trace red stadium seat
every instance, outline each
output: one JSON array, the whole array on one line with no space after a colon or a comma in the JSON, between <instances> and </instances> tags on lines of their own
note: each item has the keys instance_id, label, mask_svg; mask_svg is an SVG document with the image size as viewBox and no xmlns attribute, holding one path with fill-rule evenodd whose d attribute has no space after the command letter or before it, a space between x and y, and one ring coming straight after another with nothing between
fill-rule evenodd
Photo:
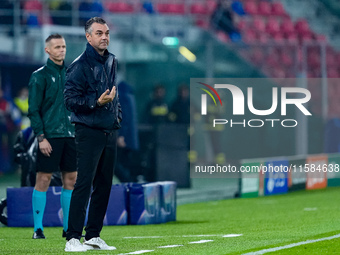
<instances>
[{"instance_id":1,"label":"red stadium seat","mask_svg":"<svg viewBox=\"0 0 340 255\"><path fill-rule=\"evenodd\" d=\"M271 15L271 5L270 3L265 1L262 1L258 3L258 14L260 15L267 16Z\"/></svg>"},{"instance_id":2,"label":"red stadium seat","mask_svg":"<svg viewBox=\"0 0 340 255\"><path fill-rule=\"evenodd\" d=\"M213 0L206 0L206 2L208 13L214 13L212 12L216 9L217 3L217 1Z\"/></svg>"},{"instance_id":3,"label":"red stadium seat","mask_svg":"<svg viewBox=\"0 0 340 255\"><path fill-rule=\"evenodd\" d=\"M340 77L339 72L337 68L328 68L327 73L327 77L330 78L338 78Z\"/></svg>"},{"instance_id":4,"label":"red stadium seat","mask_svg":"<svg viewBox=\"0 0 340 255\"><path fill-rule=\"evenodd\" d=\"M247 14L254 15L258 14L258 11L256 2L251 1L247 1L246 3L245 1L244 8L244 9Z\"/></svg>"},{"instance_id":5,"label":"red stadium seat","mask_svg":"<svg viewBox=\"0 0 340 255\"><path fill-rule=\"evenodd\" d=\"M265 26L266 28L264 20L260 17L255 16L253 19L253 28L258 32L264 32L265 30Z\"/></svg>"},{"instance_id":6,"label":"red stadium seat","mask_svg":"<svg viewBox=\"0 0 340 255\"><path fill-rule=\"evenodd\" d=\"M134 9L132 5L125 2L111 2L107 3L106 7L109 12L118 13L130 13L134 12Z\"/></svg>"},{"instance_id":7,"label":"red stadium seat","mask_svg":"<svg viewBox=\"0 0 340 255\"><path fill-rule=\"evenodd\" d=\"M208 9L206 5L202 3L195 3L193 4L192 4L190 8L190 12L193 14L208 14Z\"/></svg>"},{"instance_id":8,"label":"red stadium seat","mask_svg":"<svg viewBox=\"0 0 340 255\"><path fill-rule=\"evenodd\" d=\"M271 14L277 16L285 17L288 16L285 11L283 6L281 2L274 2L273 4L272 2Z\"/></svg>"},{"instance_id":9,"label":"red stadium seat","mask_svg":"<svg viewBox=\"0 0 340 255\"><path fill-rule=\"evenodd\" d=\"M276 34L272 34L272 38L275 42L280 43L284 42L285 40L285 39L282 34L283 33L274 33Z\"/></svg>"},{"instance_id":10,"label":"red stadium seat","mask_svg":"<svg viewBox=\"0 0 340 255\"><path fill-rule=\"evenodd\" d=\"M266 28L266 32L272 35L273 35L280 32L280 26L279 21L274 17L272 17L267 20Z\"/></svg>"},{"instance_id":11,"label":"red stadium seat","mask_svg":"<svg viewBox=\"0 0 340 255\"><path fill-rule=\"evenodd\" d=\"M30 1L25 1L24 8L25 11L41 11L43 7L41 2L37 0L28 0Z\"/></svg>"},{"instance_id":12,"label":"red stadium seat","mask_svg":"<svg viewBox=\"0 0 340 255\"><path fill-rule=\"evenodd\" d=\"M185 6L184 4L166 3L159 3L157 6L157 11L161 13L174 14L184 14L185 12Z\"/></svg>"},{"instance_id":13,"label":"red stadium seat","mask_svg":"<svg viewBox=\"0 0 340 255\"><path fill-rule=\"evenodd\" d=\"M299 33L301 34L302 33L310 32L310 30L308 22L304 19L302 19L298 20L295 24L295 30Z\"/></svg>"},{"instance_id":14,"label":"red stadium seat","mask_svg":"<svg viewBox=\"0 0 340 255\"><path fill-rule=\"evenodd\" d=\"M285 19L281 22L280 29L283 33L287 35L295 32L294 23L290 20L292 19Z\"/></svg>"},{"instance_id":15,"label":"red stadium seat","mask_svg":"<svg viewBox=\"0 0 340 255\"><path fill-rule=\"evenodd\" d=\"M287 67L291 67L294 63L294 61L292 55L287 52L283 51L282 53L281 51L280 59L281 63L285 66Z\"/></svg>"},{"instance_id":16,"label":"red stadium seat","mask_svg":"<svg viewBox=\"0 0 340 255\"><path fill-rule=\"evenodd\" d=\"M262 48L257 48L259 49L254 49L252 53L251 54L250 59L255 65L260 66L262 65L265 59L265 58Z\"/></svg>"},{"instance_id":17,"label":"red stadium seat","mask_svg":"<svg viewBox=\"0 0 340 255\"><path fill-rule=\"evenodd\" d=\"M289 34L285 34L285 37L288 42L293 43L297 43L299 42L297 34L293 33Z\"/></svg>"},{"instance_id":18,"label":"red stadium seat","mask_svg":"<svg viewBox=\"0 0 340 255\"><path fill-rule=\"evenodd\" d=\"M254 30L250 29L249 30L245 30L243 33L242 38L244 42L249 43L253 43L257 41L257 36Z\"/></svg>"},{"instance_id":19,"label":"red stadium seat","mask_svg":"<svg viewBox=\"0 0 340 255\"><path fill-rule=\"evenodd\" d=\"M236 25L239 30L242 31L248 28L248 21L246 19L242 19L236 24L238 25Z\"/></svg>"}]
</instances>

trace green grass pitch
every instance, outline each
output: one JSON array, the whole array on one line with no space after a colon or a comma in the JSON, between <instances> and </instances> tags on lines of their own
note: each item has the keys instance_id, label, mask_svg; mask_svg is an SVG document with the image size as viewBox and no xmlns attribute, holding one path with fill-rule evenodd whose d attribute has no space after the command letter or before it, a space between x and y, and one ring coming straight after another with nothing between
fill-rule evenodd
<instances>
[{"instance_id":1,"label":"green grass pitch","mask_svg":"<svg viewBox=\"0 0 340 255\"><path fill-rule=\"evenodd\" d=\"M309 240L313 240L336 235L340 233L340 188L329 188L325 190L307 191L301 191L289 194L257 198L216 201L178 206L177 221L158 225L132 226L104 226L101 236L108 244L116 246L118 250L112 251L88 251L87 254L125 254L145 250L153 251L144 254L190 254L194 255L221 254L242 254L277 247ZM61 238L62 228L45 228L46 240L31 240L33 228L17 228L1 227L0 232L0 254L64 254L65 240ZM267 254L340 254L340 237L335 239L316 242L274 252ZM242 234L241 236L231 237L222 237L231 234ZM159 248L159 246L180 245L176 247L166 248ZM209 242L191 243L203 240L210 240Z\"/></svg>"}]
</instances>

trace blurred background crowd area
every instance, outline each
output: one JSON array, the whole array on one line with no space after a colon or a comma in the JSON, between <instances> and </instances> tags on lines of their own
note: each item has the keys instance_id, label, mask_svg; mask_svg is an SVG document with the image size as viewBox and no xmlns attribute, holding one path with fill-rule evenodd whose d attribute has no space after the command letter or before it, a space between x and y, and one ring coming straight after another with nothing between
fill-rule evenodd
<instances>
[{"instance_id":1,"label":"blurred background crowd area","mask_svg":"<svg viewBox=\"0 0 340 255\"><path fill-rule=\"evenodd\" d=\"M89 17L100 16L107 21L110 28L111 40L109 50L115 54L119 61L119 80L127 85L127 94L132 95L135 114L133 114L138 145L132 149L144 152L134 156L135 167L151 173L157 170L157 161L153 160L159 148L170 148L159 140L167 137L173 149L182 153L189 151L188 142L173 138L183 131L189 138L186 128L190 122L189 92L190 78L274 78L277 86L296 86L308 88L313 96L307 108L314 114L307 121L305 140L300 141L306 144L304 151L292 145L283 150L278 144L274 149L270 141L275 137L285 140L285 136L273 132L268 135L262 147L256 150L246 146L236 155L225 153L225 158L232 160L253 157L291 155L302 153L336 152L340 150L340 106L339 102L340 92L339 79L340 73L340 3L336 0L72 0L0 0L0 79L1 97L0 110L1 132L1 172L13 171L11 160L12 148L18 130L27 127L27 83L32 72L45 63L47 56L44 52L44 40L50 33L60 33L65 37L67 45L66 65L70 64L85 48L84 23ZM254 102L262 103L261 93L254 92ZM239 144L247 144L247 137L238 137ZM159 156L159 162L167 162L168 158ZM288 135L296 139L298 135L292 131ZM185 168L190 157L182 162Z\"/></svg>"}]
</instances>

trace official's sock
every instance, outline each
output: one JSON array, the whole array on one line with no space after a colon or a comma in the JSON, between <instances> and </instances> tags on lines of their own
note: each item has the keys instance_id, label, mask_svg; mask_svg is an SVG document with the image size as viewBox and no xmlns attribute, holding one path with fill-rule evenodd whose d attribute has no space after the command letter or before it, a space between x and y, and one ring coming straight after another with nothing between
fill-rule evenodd
<instances>
[{"instance_id":1,"label":"official's sock","mask_svg":"<svg viewBox=\"0 0 340 255\"><path fill-rule=\"evenodd\" d=\"M63 188L61 194L61 205L63 212L63 228L65 232L67 231L68 227L68 220L69 214L70 204L72 193L73 190L68 190Z\"/></svg>"},{"instance_id":2,"label":"official's sock","mask_svg":"<svg viewBox=\"0 0 340 255\"><path fill-rule=\"evenodd\" d=\"M33 191L32 198L33 217L34 221L34 231L35 231L40 228L43 230L43 220L44 212L46 204L46 192L41 192L34 189Z\"/></svg>"}]
</instances>

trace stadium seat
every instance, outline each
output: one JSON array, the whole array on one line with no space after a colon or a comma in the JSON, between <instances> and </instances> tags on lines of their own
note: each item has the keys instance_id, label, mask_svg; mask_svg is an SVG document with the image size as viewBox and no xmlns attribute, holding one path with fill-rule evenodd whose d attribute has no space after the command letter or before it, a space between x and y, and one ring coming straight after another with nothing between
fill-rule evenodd
<instances>
[{"instance_id":1,"label":"stadium seat","mask_svg":"<svg viewBox=\"0 0 340 255\"><path fill-rule=\"evenodd\" d=\"M271 15L272 10L271 9L271 4L269 2L265 1L262 1L258 3L258 14L260 15L267 16Z\"/></svg>"},{"instance_id":2,"label":"stadium seat","mask_svg":"<svg viewBox=\"0 0 340 255\"><path fill-rule=\"evenodd\" d=\"M248 28L248 21L245 19L241 19L236 25L239 30L242 31Z\"/></svg>"},{"instance_id":3,"label":"stadium seat","mask_svg":"<svg viewBox=\"0 0 340 255\"><path fill-rule=\"evenodd\" d=\"M332 68L328 68L327 71L327 77L330 78L338 78L340 77L338 69L335 67L330 67ZM337 95L337 99L338 97L340 95Z\"/></svg>"},{"instance_id":4,"label":"stadium seat","mask_svg":"<svg viewBox=\"0 0 340 255\"><path fill-rule=\"evenodd\" d=\"M279 22L276 17L270 17L267 21L266 28L266 32L272 35L276 34L280 32L280 26Z\"/></svg>"},{"instance_id":5,"label":"stadium seat","mask_svg":"<svg viewBox=\"0 0 340 255\"><path fill-rule=\"evenodd\" d=\"M286 18L288 19L285 19L281 22L280 29L285 35L291 34L295 32L294 24L291 20L291 19Z\"/></svg>"},{"instance_id":6,"label":"stadium seat","mask_svg":"<svg viewBox=\"0 0 340 255\"><path fill-rule=\"evenodd\" d=\"M242 37L244 42L247 43L253 43L257 41L257 36L254 30L250 29L246 29L248 30L244 30L243 33Z\"/></svg>"},{"instance_id":7,"label":"stadium seat","mask_svg":"<svg viewBox=\"0 0 340 255\"><path fill-rule=\"evenodd\" d=\"M275 16L287 17L289 15L287 15L281 2L274 2L273 4L272 2L271 10L271 14Z\"/></svg>"},{"instance_id":8,"label":"stadium seat","mask_svg":"<svg viewBox=\"0 0 340 255\"><path fill-rule=\"evenodd\" d=\"M283 65L287 67L291 67L294 63L294 61L292 55L291 56L290 52L282 51L280 55L280 61Z\"/></svg>"},{"instance_id":9,"label":"stadium seat","mask_svg":"<svg viewBox=\"0 0 340 255\"><path fill-rule=\"evenodd\" d=\"M339 62L335 53L327 52L326 55L326 63L327 67L335 67L337 66Z\"/></svg>"},{"instance_id":10,"label":"stadium seat","mask_svg":"<svg viewBox=\"0 0 340 255\"><path fill-rule=\"evenodd\" d=\"M299 19L295 24L295 29L299 34L306 33L310 32L310 30L308 22L304 19Z\"/></svg>"},{"instance_id":11,"label":"stadium seat","mask_svg":"<svg viewBox=\"0 0 340 255\"><path fill-rule=\"evenodd\" d=\"M159 13L174 14L185 14L185 6L184 4L168 3L160 3L158 4L157 5L157 10Z\"/></svg>"},{"instance_id":12,"label":"stadium seat","mask_svg":"<svg viewBox=\"0 0 340 255\"><path fill-rule=\"evenodd\" d=\"M256 48L251 52L250 59L256 66L261 66L263 64L265 57L264 53L262 49L263 48Z\"/></svg>"},{"instance_id":13,"label":"stadium seat","mask_svg":"<svg viewBox=\"0 0 340 255\"><path fill-rule=\"evenodd\" d=\"M244 7L245 13L252 15L257 15L258 13L257 5L256 2L250 1L246 1Z\"/></svg>"},{"instance_id":14,"label":"stadium seat","mask_svg":"<svg viewBox=\"0 0 340 255\"><path fill-rule=\"evenodd\" d=\"M279 33L275 33L271 35L274 42L281 43L285 41L285 39L282 33L278 32Z\"/></svg>"},{"instance_id":15,"label":"stadium seat","mask_svg":"<svg viewBox=\"0 0 340 255\"><path fill-rule=\"evenodd\" d=\"M256 16L253 18L252 27L258 32L264 33L263 32L265 31L265 27L266 27L264 20L260 17Z\"/></svg>"},{"instance_id":16,"label":"stadium seat","mask_svg":"<svg viewBox=\"0 0 340 255\"><path fill-rule=\"evenodd\" d=\"M208 9L206 5L202 3L195 3L193 4L192 4L190 8L190 12L193 14L201 14L203 15L208 14Z\"/></svg>"},{"instance_id":17,"label":"stadium seat","mask_svg":"<svg viewBox=\"0 0 340 255\"><path fill-rule=\"evenodd\" d=\"M106 7L109 12L116 13L130 13L134 12L134 10L133 5L129 4L125 2L108 2L106 6Z\"/></svg>"},{"instance_id":18,"label":"stadium seat","mask_svg":"<svg viewBox=\"0 0 340 255\"><path fill-rule=\"evenodd\" d=\"M298 43L298 38L297 34L293 33L289 34L285 34L285 37L288 42L293 43Z\"/></svg>"},{"instance_id":19,"label":"stadium seat","mask_svg":"<svg viewBox=\"0 0 340 255\"><path fill-rule=\"evenodd\" d=\"M212 12L216 9L217 3L217 1L213 0L206 0L206 4L208 12L209 13L214 13Z\"/></svg>"},{"instance_id":20,"label":"stadium seat","mask_svg":"<svg viewBox=\"0 0 340 255\"><path fill-rule=\"evenodd\" d=\"M312 53L309 53L307 57L308 65L312 67L313 68L320 68L320 54L319 54L315 52L310 52Z\"/></svg>"},{"instance_id":21,"label":"stadium seat","mask_svg":"<svg viewBox=\"0 0 340 255\"><path fill-rule=\"evenodd\" d=\"M258 34L257 32L257 37L256 37L258 42L261 43L265 43L269 42L270 38L269 38L268 34L259 32Z\"/></svg>"},{"instance_id":22,"label":"stadium seat","mask_svg":"<svg viewBox=\"0 0 340 255\"><path fill-rule=\"evenodd\" d=\"M40 1L36 0L28 0L30 1L25 1L24 6L24 10L28 12L33 11L41 11L43 8L42 3Z\"/></svg>"}]
</instances>

